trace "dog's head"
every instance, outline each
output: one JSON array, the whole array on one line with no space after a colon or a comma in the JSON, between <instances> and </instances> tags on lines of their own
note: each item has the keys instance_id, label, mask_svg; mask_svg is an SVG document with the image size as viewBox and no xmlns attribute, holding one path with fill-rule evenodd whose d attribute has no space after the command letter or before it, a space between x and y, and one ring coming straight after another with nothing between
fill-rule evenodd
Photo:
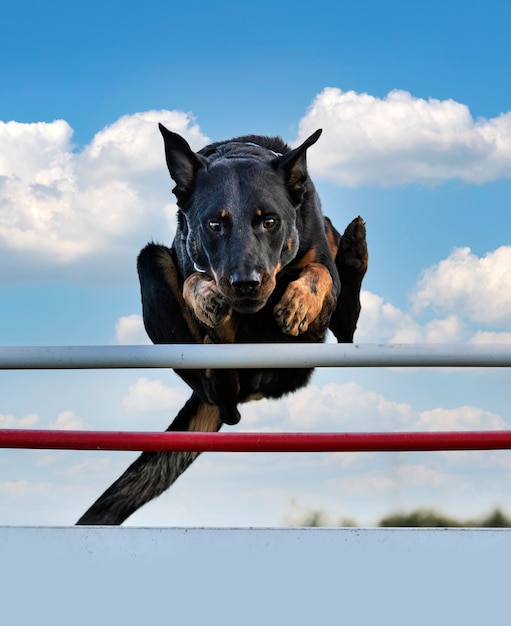
<instances>
[{"instance_id":1,"label":"dog's head","mask_svg":"<svg viewBox=\"0 0 511 626\"><path fill-rule=\"evenodd\" d=\"M196 271L204 272L214 279L219 290L234 310L243 313L253 313L263 308L275 287L277 274L295 258L299 247L299 234L297 226L297 214L308 188L307 182L306 151L320 136L321 130L317 131L300 146L281 155L250 142L244 144L234 140L224 145L224 150L209 158L194 152L182 137L160 125L165 144L166 160L170 174L176 185L173 191L176 196L180 213L181 236L186 240L186 248L190 263Z\"/></svg>"}]
</instances>

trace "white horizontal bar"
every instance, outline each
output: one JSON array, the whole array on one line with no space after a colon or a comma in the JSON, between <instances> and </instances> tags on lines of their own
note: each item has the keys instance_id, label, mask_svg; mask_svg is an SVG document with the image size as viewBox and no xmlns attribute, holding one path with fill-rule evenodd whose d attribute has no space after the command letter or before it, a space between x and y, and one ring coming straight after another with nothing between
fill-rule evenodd
<instances>
[{"instance_id":1,"label":"white horizontal bar","mask_svg":"<svg viewBox=\"0 0 511 626\"><path fill-rule=\"evenodd\" d=\"M303 344L220 344L212 345L190 344L118 346L34 346L0 347L0 369L106 369L129 368L175 368L179 369L224 368L298 368L321 367L511 367L511 344Z\"/></svg>"}]
</instances>

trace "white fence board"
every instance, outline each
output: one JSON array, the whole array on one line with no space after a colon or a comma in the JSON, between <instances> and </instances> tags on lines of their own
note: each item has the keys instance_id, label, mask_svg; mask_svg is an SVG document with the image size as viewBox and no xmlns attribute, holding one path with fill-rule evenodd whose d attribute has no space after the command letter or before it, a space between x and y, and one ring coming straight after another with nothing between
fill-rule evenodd
<instances>
[{"instance_id":1,"label":"white fence board","mask_svg":"<svg viewBox=\"0 0 511 626\"><path fill-rule=\"evenodd\" d=\"M30 528L0 527L0 612L2 623L10 626L44 624L55 626L161 624L261 625L380 624L415 626L436 624L465 626L509 622L508 573L511 560L511 532L506 530L346 529L240 529Z\"/></svg>"}]
</instances>

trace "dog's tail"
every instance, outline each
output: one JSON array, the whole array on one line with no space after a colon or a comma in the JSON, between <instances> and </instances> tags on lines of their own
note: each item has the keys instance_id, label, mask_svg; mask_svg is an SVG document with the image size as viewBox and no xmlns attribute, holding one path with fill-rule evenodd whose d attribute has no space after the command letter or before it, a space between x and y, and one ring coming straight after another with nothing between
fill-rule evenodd
<instances>
[{"instance_id":1,"label":"dog's tail","mask_svg":"<svg viewBox=\"0 0 511 626\"><path fill-rule=\"evenodd\" d=\"M119 525L142 506L162 493L185 471L198 456L200 452L177 451L175 452L144 452L128 468L98 499L84 514L78 521L76 525ZM203 403L194 392L166 431L188 431L211 432L219 430L221 423L218 407Z\"/></svg>"}]
</instances>

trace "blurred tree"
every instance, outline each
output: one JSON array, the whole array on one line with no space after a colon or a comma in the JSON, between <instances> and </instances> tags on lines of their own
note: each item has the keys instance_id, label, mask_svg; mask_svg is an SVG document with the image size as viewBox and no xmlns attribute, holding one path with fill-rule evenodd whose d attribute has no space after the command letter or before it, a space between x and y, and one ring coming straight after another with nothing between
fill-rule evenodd
<instances>
[{"instance_id":1,"label":"blurred tree","mask_svg":"<svg viewBox=\"0 0 511 626\"><path fill-rule=\"evenodd\" d=\"M459 527L464 525L453 518L450 518L432 509L419 509L406 513L396 512L381 519L377 526L384 527Z\"/></svg>"},{"instance_id":2,"label":"blurred tree","mask_svg":"<svg viewBox=\"0 0 511 626\"><path fill-rule=\"evenodd\" d=\"M511 518L504 514L501 509L497 508L488 514L479 519L471 520L461 520L449 517L439 512L432 509L419 509L406 513L397 513L384 517L379 523L379 527L469 527L492 528L506 528L511 527Z\"/></svg>"},{"instance_id":3,"label":"blurred tree","mask_svg":"<svg viewBox=\"0 0 511 626\"><path fill-rule=\"evenodd\" d=\"M417 528L421 527L434 528L448 527L453 528L465 527L480 528L511 528L511 518L498 507L480 518L464 520L453 518L433 509L420 508L409 512L398 512L387 515L376 524L380 527L410 527ZM340 519L337 523L331 523L329 517L326 512L320 509L308 509L294 514L293 518L287 520L287 526L312 527L323 527L327 526L348 527L357 526L356 520L349 518Z\"/></svg>"},{"instance_id":4,"label":"blurred tree","mask_svg":"<svg viewBox=\"0 0 511 626\"><path fill-rule=\"evenodd\" d=\"M504 514L501 509L497 508L481 520L477 527L496 528L507 528L511 527L511 518Z\"/></svg>"}]
</instances>

